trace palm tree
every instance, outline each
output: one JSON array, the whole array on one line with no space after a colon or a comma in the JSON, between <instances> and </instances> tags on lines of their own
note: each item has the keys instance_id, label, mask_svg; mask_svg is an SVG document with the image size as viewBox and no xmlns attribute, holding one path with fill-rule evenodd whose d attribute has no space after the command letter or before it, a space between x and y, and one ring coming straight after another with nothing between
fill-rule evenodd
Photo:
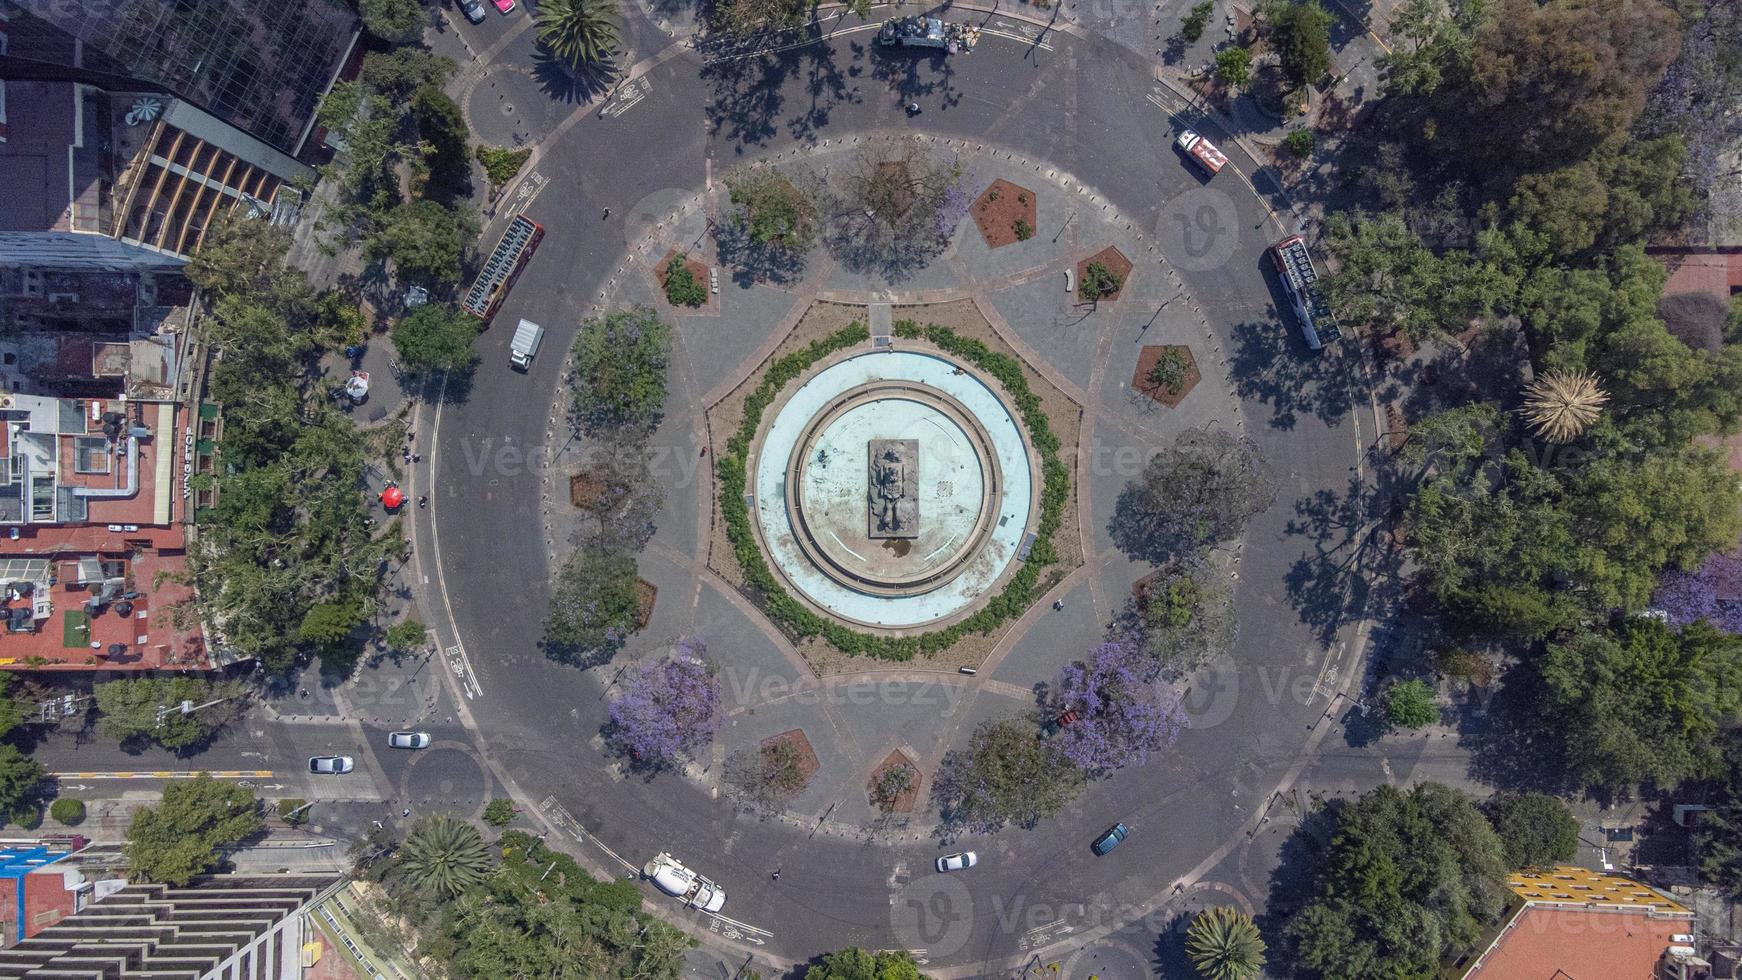
<instances>
[{"instance_id":1,"label":"palm tree","mask_svg":"<svg viewBox=\"0 0 1742 980\"><path fill-rule=\"evenodd\" d=\"M1198 914L1189 925L1186 938L1186 952L1199 973L1210 980L1247 980L1257 975L1265 962L1265 945L1253 921L1245 915L1230 907L1216 907Z\"/></svg>"},{"instance_id":2,"label":"palm tree","mask_svg":"<svg viewBox=\"0 0 1742 980\"><path fill-rule=\"evenodd\" d=\"M408 836L400 852L399 861L403 872L414 885L431 890L443 897L453 897L482 882L491 867L491 856L478 830L470 824L445 814L420 819Z\"/></svg>"},{"instance_id":3,"label":"palm tree","mask_svg":"<svg viewBox=\"0 0 1742 980\"><path fill-rule=\"evenodd\" d=\"M1567 374L1548 372L1536 379L1525 389L1526 401L1521 411L1527 422L1539 435L1553 442L1564 443L1577 438L1598 416L1608 397L1592 375L1582 372Z\"/></svg>"},{"instance_id":4,"label":"palm tree","mask_svg":"<svg viewBox=\"0 0 1742 980\"><path fill-rule=\"evenodd\" d=\"M620 41L621 12L617 0L544 0L539 6L536 23L539 40L555 55L575 66L603 61L617 52Z\"/></svg>"}]
</instances>

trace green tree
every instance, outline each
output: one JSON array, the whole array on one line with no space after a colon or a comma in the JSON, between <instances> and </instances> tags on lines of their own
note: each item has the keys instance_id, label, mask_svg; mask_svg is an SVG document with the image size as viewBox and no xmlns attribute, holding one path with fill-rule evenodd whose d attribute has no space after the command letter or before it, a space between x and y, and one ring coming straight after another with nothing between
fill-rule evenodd
<instances>
[{"instance_id":1,"label":"green tree","mask_svg":"<svg viewBox=\"0 0 1742 980\"><path fill-rule=\"evenodd\" d=\"M1332 18L1315 0L1288 4L1269 26L1284 74L1297 86L1316 83L1330 69L1331 57L1329 30Z\"/></svg>"},{"instance_id":2,"label":"green tree","mask_svg":"<svg viewBox=\"0 0 1742 980\"><path fill-rule=\"evenodd\" d=\"M1182 22L1181 33L1182 38L1189 43L1196 43L1202 36L1214 9L1212 0L1204 0L1192 7Z\"/></svg>"},{"instance_id":3,"label":"green tree","mask_svg":"<svg viewBox=\"0 0 1742 980\"><path fill-rule=\"evenodd\" d=\"M1306 159L1312 155L1316 146L1316 135L1313 130L1303 127L1291 130L1284 138L1283 143L1284 149L1292 156L1298 159Z\"/></svg>"},{"instance_id":4,"label":"green tree","mask_svg":"<svg viewBox=\"0 0 1742 980\"><path fill-rule=\"evenodd\" d=\"M1114 541L1132 557L1157 562L1192 557L1201 550L1241 534L1248 520L1271 504L1278 490L1277 478L1252 441L1221 429L1197 428L1180 433L1173 445L1153 456L1138 479L1128 484L1120 496L1112 526Z\"/></svg>"},{"instance_id":5,"label":"green tree","mask_svg":"<svg viewBox=\"0 0 1742 980\"><path fill-rule=\"evenodd\" d=\"M1256 926L1249 917L1230 907L1218 906L1199 913L1193 917L1186 934L1186 951L1196 969L1207 980L1247 980L1258 975L1265 962L1265 945Z\"/></svg>"},{"instance_id":6,"label":"green tree","mask_svg":"<svg viewBox=\"0 0 1742 980\"><path fill-rule=\"evenodd\" d=\"M12 691L17 681L17 675L8 672L0 671L0 737L10 733L23 723L26 717L26 706Z\"/></svg>"},{"instance_id":7,"label":"green tree","mask_svg":"<svg viewBox=\"0 0 1742 980\"><path fill-rule=\"evenodd\" d=\"M505 827L512 822L515 810L512 800L497 798L491 800L486 806L483 813L483 820L494 827Z\"/></svg>"},{"instance_id":8,"label":"green tree","mask_svg":"<svg viewBox=\"0 0 1742 980\"><path fill-rule=\"evenodd\" d=\"M1424 727L1439 720L1439 712L1435 703L1435 693L1432 687L1423 680L1415 679L1396 684L1386 692L1383 703L1383 711L1386 722L1393 727L1411 729Z\"/></svg>"},{"instance_id":9,"label":"green tree","mask_svg":"<svg viewBox=\"0 0 1742 980\"><path fill-rule=\"evenodd\" d=\"M1551 644L1540 669L1547 688L1544 707L1566 737L1569 770L1583 785L1627 792L1643 784L1668 789L1688 779L1709 777L1721 771L1716 738L1721 729L1737 722L1742 701L1742 637L1720 632L1702 620L1676 632L1657 620L1633 618L1613 632L1581 632L1564 643Z\"/></svg>"},{"instance_id":10,"label":"green tree","mask_svg":"<svg viewBox=\"0 0 1742 980\"><path fill-rule=\"evenodd\" d=\"M1153 390L1162 392L1169 396L1178 396L1185 386L1192 363L1185 349L1175 344L1164 347L1144 379L1148 386Z\"/></svg>"},{"instance_id":11,"label":"green tree","mask_svg":"<svg viewBox=\"0 0 1742 980\"><path fill-rule=\"evenodd\" d=\"M1333 835L1315 879L1314 895L1286 929L1298 944L1300 964L1322 976L1350 980L1384 980L1436 976L1446 953L1471 946L1498 920L1505 905L1504 877L1507 871L1499 838L1469 796L1442 784L1425 783L1406 791L1383 785L1344 805L1337 815Z\"/></svg>"},{"instance_id":12,"label":"green tree","mask_svg":"<svg viewBox=\"0 0 1742 980\"><path fill-rule=\"evenodd\" d=\"M577 422L590 433L611 430L642 431L652 428L665 401L671 342L668 326L648 307L636 307L586 319L582 325L573 350L575 377L571 405Z\"/></svg>"},{"instance_id":13,"label":"green tree","mask_svg":"<svg viewBox=\"0 0 1742 980\"><path fill-rule=\"evenodd\" d=\"M65 826L76 826L84 820L86 813L86 807L82 801L72 797L62 797L54 800L50 808L50 816L57 822Z\"/></svg>"},{"instance_id":14,"label":"green tree","mask_svg":"<svg viewBox=\"0 0 1742 980\"><path fill-rule=\"evenodd\" d=\"M545 625L547 652L561 660L587 659L615 651L639 624L640 609L636 589L636 560L629 554L591 541L576 549L562 568L553 593L551 609Z\"/></svg>"},{"instance_id":15,"label":"green tree","mask_svg":"<svg viewBox=\"0 0 1742 980\"><path fill-rule=\"evenodd\" d=\"M417 40L421 36L427 21L427 15L420 0L359 0L359 8L365 27L370 33L388 41L402 44Z\"/></svg>"},{"instance_id":16,"label":"green tree","mask_svg":"<svg viewBox=\"0 0 1742 980\"><path fill-rule=\"evenodd\" d=\"M99 729L105 736L124 742L138 739L149 740L174 751L203 746L225 725L239 717L246 705L242 685L237 682L209 682L197 677L179 676L168 678L141 678L116 680L95 685L94 693L99 713ZM203 706L213 701L219 702L184 715L179 710L184 701ZM159 707L166 708L161 725L157 721Z\"/></svg>"},{"instance_id":17,"label":"green tree","mask_svg":"<svg viewBox=\"0 0 1742 980\"><path fill-rule=\"evenodd\" d=\"M1215 72L1218 80L1236 91L1250 84L1252 72L1252 60L1250 51L1244 47L1234 46L1218 52L1215 58Z\"/></svg>"},{"instance_id":18,"label":"green tree","mask_svg":"<svg viewBox=\"0 0 1742 980\"><path fill-rule=\"evenodd\" d=\"M1085 266L1078 289L1079 298L1085 302L1097 303L1101 299L1117 293L1123 286L1123 279L1105 264L1099 261L1094 261Z\"/></svg>"},{"instance_id":19,"label":"green tree","mask_svg":"<svg viewBox=\"0 0 1742 980\"><path fill-rule=\"evenodd\" d=\"M1501 842L1506 866L1513 870L1529 867L1547 868L1570 861L1575 857L1580 824L1562 800L1555 796L1538 792L1501 792L1484 803L1484 810Z\"/></svg>"},{"instance_id":20,"label":"green tree","mask_svg":"<svg viewBox=\"0 0 1742 980\"><path fill-rule=\"evenodd\" d=\"M788 30L800 27L816 6L816 0L724 0L714 7L715 24L725 31L742 36L756 33Z\"/></svg>"},{"instance_id":21,"label":"green tree","mask_svg":"<svg viewBox=\"0 0 1742 980\"><path fill-rule=\"evenodd\" d=\"M807 249L814 239L816 231L816 208L814 202L787 177L772 168L756 167L734 172L725 179L731 202L739 208L734 220L748 230L751 240L757 244L797 252Z\"/></svg>"},{"instance_id":22,"label":"green tree","mask_svg":"<svg viewBox=\"0 0 1742 980\"><path fill-rule=\"evenodd\" d=\"M707 299L707 287L700 283L687 267L685 254L675 254L666 267L664 289L668 302L676 306L700 307Z\"/></svg>"},{"instance_id":23,"label":"green tree","mask_svg":"<svg viewBox=\"0 0 1742 980\"><path fill-rule=\"evenodd\" d=\"M1709 802L1710 809L1700 815L1694 826L1692 841L1702 878L1731 896L1742 895L1742 745L1737 744L1735 733L1730 733L1719 750L1726 763L1724 774Z\"/></svg>"},{"instance_id":24,"label":"green tree","mask_svg":"<svg viewBox=\"0 0 1742 980\"><path fill-rule=\"evenodd\" d=\"M492 865L491 855L477 829L469 824L444 814L419 818L396 857L401 871L414 887L444 898L454 898L482 884Z\"/></svg>"},{"instance_id":25,"label":"green tree","mask_svg":"<svg viewBox=\"0 0 1742 980\"><path fill-rule=\"evenodd\" d=\"M970 830L988 832L1012 823L1027 827L1056 814L1081 791L1086 776L1047 742L1037 738L1034 726L1016 717L982 722L965 748L947 753L934 780L933 795L945 823Z\"/></svg>"},{"instance_id":26,"label":"green tree","mask_svg":"<svg viewBox=\"0 0 1742 980\"><path fill-rule=\"evenodd\" d=\"M860 948L848 948L824 956L821 963L810 967L805 974L805 980L923 980L924 976L912 954L904 950L871 952Z\"/></svg>"},{"instance_id":27,"label":"green tree","mask_svg":"<svg viewBox=\"0 0 1742 980\"><path fill-rule=\"evenodd\" d=\"M300 641L325 647L342 643L350 637L353 630L365 621L366 611L362 601L353 596L341 599L319 602L309 607L298 628L297 635Z\"/></svg>"},{"instance_id":28,"label":"green tree","mask_svg":"<svg viewBox=\"0 0 1742 980\"><path fill-rule=\"evenodd\" d=\"M208 294L216 296L233 296L254 291L260 283L277 273L290 246L290 233L285 229L262 220L252 220L246 217L246 209L237 212L224 209L209 225L200 248L190 259L186 268L187 277Z\"/></svg>"},{"instance_id":29,"label":"green tree","mask_svg":"<svg viewBox=\"0 0 1742 980\"><path fill-rule=\"evenodd\" d=\"M741 749L727 758L724 770L724 780L732 788L744 809L769 813L777 812L806 786L807 780L802 770L800 756L795 746L787 741L781 740L754 748Z\"/></svg>"},{"instance_id":30,"label":"green tree","mask_svg":"<svg viewBox=\"0 0 1742 980\"><path fill-rule=\"evenodd\" d=\"M390 259L401 278L434 287L447 287L458 283L461 273L461 261L465 248L478 231L476 221L469 212L450 210L434 200L416 200L399 204L382 214L378 225L365 241L365 254L372 259Z\"/></svg>"},{"instance_id":31,"label":"green tree","mask_svg":"<svg viewBox=\"0 0 1742 980\"><path fill-rule=\"evenodd\" d=\"M471 167L468 150L470 134L459 105L436 85L424 85L414 93L411 104L413 121L416 128L421 168L427 176L421 189L423 196L451 208L471 194Z\"/></svg>"},{"instance_id":32,"label":"green tree","mask_svg":"<svg viewBox=\"0 0 1742 980\"><path fill-rule=\"evenodd\" d=\"M620 45L621 12L616 0L542 0L536 15L536 27L538 38L556 57L575 66L600 63L615 55Z\"/></svg>"},{"instance_id":33,"label":"green tree","mask_svg":"<svg viewBox=\"0 0 1742 980\"><path fill-rule=\"evenodd\" d=\"M204 772L192 779L169 782L158 806L134 809L124 849L133 880L185 886L194 876L212 871L221 863L220 851L235 844L257 831L262 825L259 801L246 789L218 781Z\"/></svg>"},{"instance_id":34,"label":"green tree","mask_svg":"<svg viewBox=\"0 0 1742 980\"><path fill-rule=\"evenodd\" d=\"M390 625L385 632L384 640L390 649L404 651L422 648L428 640L427 627L422 622L414 618L408 618Z\"/></svg>"},{"instance_id":35,"label":"green tree","mask_svg":"<svg viewBox=\"0 0 1742 980\"><path fill-rule=\"evenodd\" d=\"M471 367L477 359L474 347L478 332L478 320L449 305L431 302L417 307L394 324L390 337L401 363L412 372L435 371L463 371Z\"/></svg>"},{"instance_id":36,"label":"green tree","mask_svg":"<svg viewBox=\"0 0 1742 980\"><path fill-rule=\"evenodd\" d=\"M1167 564L1135 591L1118 625L1137 640L1137 645L1152 662L1154 671L1167 679L1177 679L1194 672L1230 650L1237 630L1229 575L1213 563L1201 560L1186 560Z\"/></svg>"},{"instance_id":37,"label":"green tree","mask_svg":"<svg viewBox=\"0 0 1742 980\"><path fill-rule=\"evenodd\" d=\"M42 790L47 774L45 769L39 762L25 755L12 745L0 743L0 812L13 813L36 798Z\"/></svg>"}]
</instances>

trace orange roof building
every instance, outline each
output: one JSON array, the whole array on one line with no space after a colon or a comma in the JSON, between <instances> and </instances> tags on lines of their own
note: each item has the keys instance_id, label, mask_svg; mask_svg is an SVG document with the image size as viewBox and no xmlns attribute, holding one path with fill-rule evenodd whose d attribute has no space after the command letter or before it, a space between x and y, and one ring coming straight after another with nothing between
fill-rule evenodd
<instances>
[{"instance_id":1,"label":"orange roof building","mask_svg":"<svg viewBox=\"0 0 1742 980\"><path fill-rule=\"evenodd\" d=\"M1562 865L1548 870L1529 869L1510 875L1506 884L1514 897L1514 910L1483 953L1463 972L1450 972L1460 980L1695 980L1701 963L1691 947L1694 914L1691 910L1656 891L1625 876Z\"/></svg>"}]
</instances>

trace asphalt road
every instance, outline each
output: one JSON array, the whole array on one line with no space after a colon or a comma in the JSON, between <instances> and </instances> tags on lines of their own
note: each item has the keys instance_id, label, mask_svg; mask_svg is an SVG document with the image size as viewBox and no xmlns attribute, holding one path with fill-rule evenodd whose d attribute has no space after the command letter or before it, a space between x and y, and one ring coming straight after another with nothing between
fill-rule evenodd
<instances>
[{"instance_id":1,"label":"asphalt road","mask_svg":"<svg viewBox=\"0 0 1742 980\"><path fill-rule=\"evenodd\" d=\"M1344 492L1358 473L1364 440L1355 418L1367 411L1352 350L1314 359L1275 309L1280 297L1262 251L1277 236L1264 200L1227 171L1214 183L1235 201L1237 227L1204 229L1194 204L1206 183L1169 145L1176 129L1199 119L1171 116L1146 64L1118 44L1049 31L1038 44L989 35L971 56L947 60L875 54L862 32L761 59L710 64L686 50L641 75L636 103L618 115L556 115L533 128L566 127L535 163L546 187L533 207L548 236L479 345L482 361L467 399L443 406L431 477L447 598L480 694L467 702L481 758L499 766L532 799L549 799L633 865L667 848L727 887L730 915L768 934L697 917L693 925L792 960L848 945L924 950L928 972L957 977L995 969L1047 944L1117 926L1165 901L1174 880L1202 875L1245 838L1244 825L1294 771L1343 679L1325 670L1351 642L1353 601L1333 575L1315 582L1301 570L1334 536L1301 532L1295 502ZM605 714L602 676L548 663L536 648L547 598L540 494L544 474L492 453L538 449L572 335L635 230L623 225L638 203L692 192L722 168L828 138L903 129L997 144L1067 172L1105 197L1166 252L1227 351L1249 432L1285 478L1281 501L1252 525L1242 570L1240 666L1192 695L1198 726L1173 753L1094 785L1062 818L984 840L870 845L743 818L681 778L622 779L596 745ZM525 376L508 370L505 345L519 316L547 325L546 352ZM687 430L702 383L676 391L658 439L694 456ZM980 851L982 865L963 875L937 876L929 868L936 854L968 845ZM1129 824L1133 836L1109 859L1090 856L1088 841L1116 819ZM1224 147L1247 174L1258 168L1228 144ZM899 107L910 99L924 108L911 119Z\"/></svg>"}]
</instances>

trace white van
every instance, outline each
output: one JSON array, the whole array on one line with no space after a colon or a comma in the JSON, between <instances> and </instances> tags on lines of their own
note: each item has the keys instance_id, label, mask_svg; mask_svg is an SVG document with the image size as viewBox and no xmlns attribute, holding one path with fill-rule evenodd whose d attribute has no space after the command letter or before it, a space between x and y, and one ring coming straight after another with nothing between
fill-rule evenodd
<instances>
[{"instance_id":1,"label":"white van","mask_svg":"<svg viewBox=\"0 0 1742 980\"><path fill-rule=\"evenodd\" d=\"M510 358L512 366L524 371L529 368L540 347L544 333L543 327L529 320L521 319L511 340Z\"/></svg>"}]
</instances>

